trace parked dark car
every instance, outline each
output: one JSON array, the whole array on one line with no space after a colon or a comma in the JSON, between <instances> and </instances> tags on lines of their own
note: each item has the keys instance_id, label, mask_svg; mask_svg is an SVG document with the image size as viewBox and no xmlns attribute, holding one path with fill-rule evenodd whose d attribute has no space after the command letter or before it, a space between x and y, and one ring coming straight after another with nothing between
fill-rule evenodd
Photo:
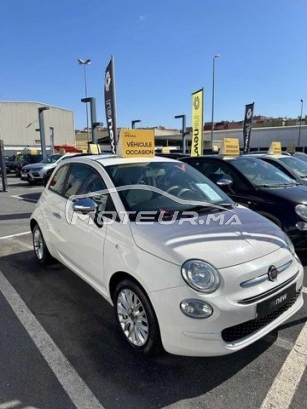
<instances>
[{"instance_id":1,"label":"parked dark car","mask_svg":"<svg viewBox=\"0 0 307 409\"><path fill-rule=\"evenodd\" d=\"M43 155L41 154L20 154L22 155L18 155L15 162L15 172L16 176L20 177L21 175L21 169L26 165L40 162L43 158Z\"/></svg>"},{"instance_id":2,"label":"parked dark car","mask_svg":"<svg viewBox=\"0 0 307 409\"><path fill-rule=\"evenodd\" d=\"M262 155L260 153L257 157L273 165L293 179L298 183L307 185L307 163L305 162L299 157L280 155L266 155L268 154Z\"/></svg>"},{"instance_id":3,"label":"parked dark car","mask_svg":"<svg viewBox=\"0 0 307 409\"><path fill-rule=\"evenodd\" d=\"M10 173L11 170L10 169L9 156L4 156L4 159L6 171L7 174ZM0 170L1 172L1 168Z\"/></svg>"},{"instance_id":4,"label":"parked dark car","mask_svg":"<svg viewBox=\"0 0 307 409\"><path fill-rule=\"evenodd\" d=\"M198 157L182 158L181 161L188 163L210 179L223 189L234 201L247 207L261 214L277 224L289 235L296 247L300 249L307 247L307 186L299 184L274 166L258 158L251 156L241 156L233 158L223 158L214 155Z\"/></svg>"},{"instance_id":5,"label":"parked dark car","mask_svg":"<svg viewBox=\"0 0 307 409\"><path fill-rule=\"evenodd\" d=\"M4 156L6 171L7 174L11 173L15 168L14 165L15 155L11 156L6 156L8 155ZM1 168L0 170L1 172Z\"/></svg>"}]
</instances>

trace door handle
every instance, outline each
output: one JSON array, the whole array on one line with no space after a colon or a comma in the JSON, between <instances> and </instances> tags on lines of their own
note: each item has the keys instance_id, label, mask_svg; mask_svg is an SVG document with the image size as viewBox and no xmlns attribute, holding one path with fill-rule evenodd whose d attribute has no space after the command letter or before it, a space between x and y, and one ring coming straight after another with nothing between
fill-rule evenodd
<instances>
[{"instance_id":1,"label":"door handle","mask_svg":"<svg viewBox=\"0 0 307 409\"><path fill-rule=\"evenodd\" d=\"M52 215L57 218L60 219L61 219L61 215L57 212L53 212Z\"/></svg>"}]
</instances>

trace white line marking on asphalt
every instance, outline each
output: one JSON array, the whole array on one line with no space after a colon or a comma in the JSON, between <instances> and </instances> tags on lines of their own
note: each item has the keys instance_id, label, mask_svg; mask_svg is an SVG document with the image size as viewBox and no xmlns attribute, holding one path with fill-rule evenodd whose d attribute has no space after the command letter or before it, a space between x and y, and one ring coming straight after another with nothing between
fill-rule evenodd
<instances>
[{"instance_id":1,"label":"white line marking on asphalt","mask_svg":"<svg viewBox=\"0 0 307 409\"><path fill-rule=\"evenodd\" d=\"M11 235L0 237L0 240L3 240L12 238L24 235L30 234L32 232L30 231L26 231L28 232L19 233Z\"/></svg>"},{"instance_id":2,"label":"white line marking on asphalt","mask_svg":"<svg viewBox=\"0 0 307 409\"><path fill-rule=\"evenodd\" d=\"M13 401L6 402L2 404L0 404L0 409L11 409L16 407L17 406L21 405L21 401L17 400L13 400Z\"/></svg>"},{"instance_id":3,"label":"white line marking on asphalt","mask_svg":"<svg viewBox=\"0 0 307 409\"><path fill-rule=\"evenodd\" d=\"M7 409L20 408L22 404L22 402L18 400L13 400L15 401L9 401L2 404L0 404L0 409ZM22 406L22 409L38 409L33 407L27 406Z\"/></svg>"},{"instance_id":4,"label":"white line marking on asphalt","mask_svg":"<svg viewBox=\"0 0 307 409\"><path fill-rule=\"evenodd\" d=\"M263 402L260 409L287 409L290 407L292 399L295 393L307 365L307 324L305 324L298 337L293 348L289 354L278 374L274 381Z\"/></svg>"},{"instance_id":5,"label":"white line marking on asphalt","mask_svg":"<svg viewBox=\"0 0 307 409\"><path fill-rule=\"evenodd\" d=\"M75 406L79 409L105 409L98 400L59 349L51 338L36 319L11 285L0 271L0 290L10 305L16 315L32 339L39 351L42 355Z\"/></svg>"},{"instance_id":6,"label":"white line marking on asphalt","mask_svg":"<svg viewBox=\"0 0 307 409\"><path fill-rule=\"evenodd\" d=\"M10 197L25 201L30 202L37 203L37 200L32 199L28 198L24 198L20 196L16 195L11 195Z\"/></svg>"},{"instance_id":7,"label":"white line marking on asphalt","mask_svg":"<svg viewBox=\"0 0 307 409\"><path fill-rule=\"evenodd\" d=\"M303 287L302 290L302 292L307 294L307 288L305 287Z\"/></svg>"},{"instance_id":8,"label":"white line marking on asphalt","mask_svg":"<svg viewBox=\"0 0 307 409\"><path fill-rule=\"evenodd\" d=\"M26 248L31 250L35 249L33 247L33 245L31 245L25 242L23 242L20 240L13 238L11 238L10 241L17 244L20 244L18 245Z\"/></svg>"}]
</instances>

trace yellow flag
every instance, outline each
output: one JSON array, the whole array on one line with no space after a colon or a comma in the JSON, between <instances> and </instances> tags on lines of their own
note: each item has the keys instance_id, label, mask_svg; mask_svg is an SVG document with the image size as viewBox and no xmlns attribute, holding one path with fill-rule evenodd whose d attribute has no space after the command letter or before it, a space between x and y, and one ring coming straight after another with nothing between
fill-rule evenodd
<instances>
[{"instance_id":1,"label":"yellow flag","mask_svg":"<svg viewBox=\"0 0 307 409\"><path fill-rule=\"evenodd\" d=\"M202 89L192 94L192 137L191 156L198 156L203 155L203 108L204 90Z\"/></svg>"}]
</instances>

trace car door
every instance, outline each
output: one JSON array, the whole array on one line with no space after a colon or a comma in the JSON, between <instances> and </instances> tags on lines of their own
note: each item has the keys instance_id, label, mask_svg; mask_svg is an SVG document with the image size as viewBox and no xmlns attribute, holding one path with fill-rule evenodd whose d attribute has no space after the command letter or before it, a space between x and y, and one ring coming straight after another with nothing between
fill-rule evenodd
<instances>
[{"instance_id":1,"label":"car door","mask_svg":"<svg viewBox=\"0 0 307 409\"><path fill-rule=\"evenodd\" d=\"M54 202L54 211L53 209L54 222L57 227L55 244L59 255L63 263L95 287L99 285L103 284L103 257L104 245L106 234L106 228L102 221L98 224L95 220L94 213L88 214L77 213L73 211L72 204L81 196L87 195L93 193L93 198L97 204L99 211L104 211L103 207L107 203L108 193L94 195L94 193L103 191L106 187L102 178L98 171L89 165L78 163L72 163L67 177L63 185L61 193ZM50 182L50 186L52 190L53 179L57 176L57 171Z\"/></svg>"}]
</instances>

